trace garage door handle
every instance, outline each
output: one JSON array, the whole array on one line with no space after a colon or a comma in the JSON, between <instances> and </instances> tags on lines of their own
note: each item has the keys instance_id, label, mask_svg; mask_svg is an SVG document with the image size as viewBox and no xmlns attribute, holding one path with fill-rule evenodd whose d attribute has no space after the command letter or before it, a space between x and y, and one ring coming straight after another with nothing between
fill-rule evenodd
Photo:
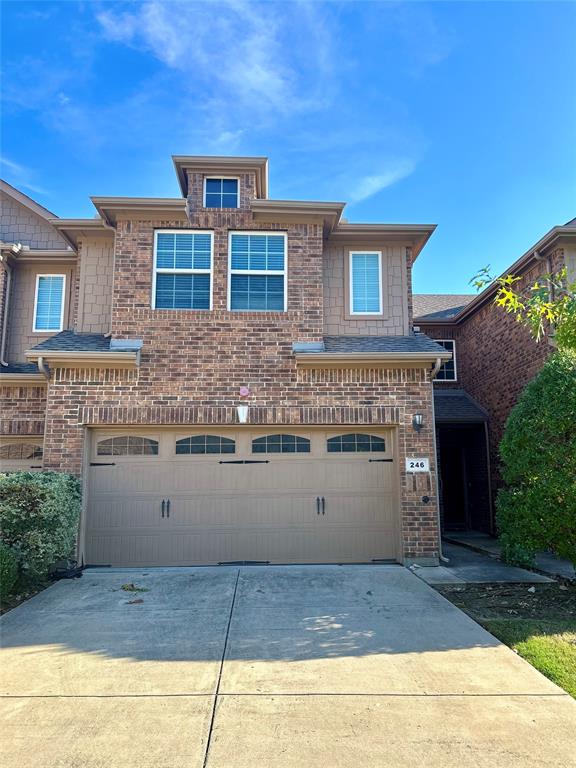
<instances>
[{"instance_id":1,"label":"garage door handle","mask_svg":"<svg viewBox=\"0 0 576 768\"><path fill-rule=\"evenodd\" d=\"M167 518L171 517L170 516L170 500L167 500L166 506L167 508Z\"/></svg>"},{"instance_id":2,"label":"garage door handle","mask_svg":"<svg viewBox=\"0 0 576 768\"><path fill-rule=\"evenodd\" d=\"M320 497L317 497L316 499L317 515L321 514L320 513Z\"/></svg>"},{"instance_id":3,"label":"garage door handle","mask_svg":"<svg viewBox=\"0 0 576 768\"><path fill-rule=\"evenodd\" d=\"M322 515L326 514L325 513L325 497L322 497Z\"/></svg>"},{"instance_id":4,"label":"garage door handle","mask_svg":"<svg viewBox=\"0 0 576 768\"><path fill-rule=\"evenodd\" d=\"M165 500L162 500L161 507L161 514L162 518L164 518L165 510Z\"/></svg>"}]
</instances>

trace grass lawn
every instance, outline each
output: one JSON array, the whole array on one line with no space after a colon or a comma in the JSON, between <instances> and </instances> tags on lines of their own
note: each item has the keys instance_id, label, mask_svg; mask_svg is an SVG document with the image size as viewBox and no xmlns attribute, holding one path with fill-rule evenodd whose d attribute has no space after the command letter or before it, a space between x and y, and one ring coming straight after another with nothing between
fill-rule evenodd
<instances>
[{"instance_id":1,"label":"grass lawn","mask_svg":"<svg viewBox=\"0 0 576 768\"><path fill-rule=\"evenodd\" d=\"M481 621L484 627L504 643L509 646L552 681L576 698L576 621L540 621L528 619L497 619Z\"/></svg>"},{"instance_id":2,"label":"grass lawn","mask_svg":"<svg viewBox=\"0 0 576 768\"><path fill-rule=\"evenodd\" d=\"M491 633L515 651L548 678L576 698L576 585L566 586L554 583L530 586L525 584L494 584L440 587L439 591L448 599L467 613Z\"/></svg>"}]
</instances>

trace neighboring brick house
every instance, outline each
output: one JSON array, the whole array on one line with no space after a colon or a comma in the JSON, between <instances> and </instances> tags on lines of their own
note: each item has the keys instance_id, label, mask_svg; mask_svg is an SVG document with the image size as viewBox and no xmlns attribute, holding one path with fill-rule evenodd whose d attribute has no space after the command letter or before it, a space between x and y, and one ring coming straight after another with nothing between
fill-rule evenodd
<instances>
[{"instance_id":1,"label":"neighboring brick house","mask_svg":"<svg viewBox=\"0 0 576 768\"><path fill-rule=\"evenodd\" d=\"M416 327L454 352L454 359L442 367L434 382L441 511L445 529L472 529L495 533L494 496L500 483L498 447L502 437L506 420L521 391L538 372L553 349L548 339L536 343L526 328L511 315L493 305L495 287L491 286L478 295L422 294L414 296L414 321ZM554 227L505 272L522 277L516 288L521 291L532 285L540 276L567 267L570 281L576 281L576 218L565 225Z\"/></svg>"},{"instance_id":2,"label":"neighboring brick house","mask_svg":"<svg viewBox=\"0 0 576 768\"><path fill-rule=\"evenodd\" d=\"M149 566L244 561L285 562L437 562L440 553L432 377L452 354L412 328L411 266L435 228L430 225L353 224L342 222L343 203L269 200L266 158L174 157L182 195L176 198L92 198L98 214L94 219L58 219L13 188L3 186L2 261L3 275L2 416L0 455L4 469L35 467L74 473L83 479L85 497L77 552L82 563Z\"/></svg>"}]
</instances>

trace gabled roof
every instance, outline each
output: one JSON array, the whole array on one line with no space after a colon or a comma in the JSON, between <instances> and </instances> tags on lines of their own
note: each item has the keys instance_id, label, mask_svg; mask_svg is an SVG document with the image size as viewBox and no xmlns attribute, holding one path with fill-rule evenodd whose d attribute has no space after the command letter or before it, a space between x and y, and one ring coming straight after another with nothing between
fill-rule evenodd
<instances>
[{"instance_id":1,"label":"gabled roof","mask_svg":"<svg viewBox=\"0 0 576 768\"><path fill-rule=\"evenodd\" d=\"M520 275L535 262L541 259L549 249L559 244L572 243L576 242L576 218L566 224L554 227L548 232L533 246L503 272L502 277L509 274ZM429 323L459 322L478 308L491 299L497 288L497 284L493 282L482 291L461 307L457 313L449 317L443 316L436 318L429 315L424 319ZM415 311L415 318L421 321L425 318L421 316L417 316ZM463 295L459 294L456 298Z\"/></svg>"},{"instance_id":2,"label":"gabled roof","mask_svg":"<svg viewBox=\"0 0 576 768\"><path fill-rule=\"evenodd\" d=\"M435 423L476 423L488 421L488 414L470 395L463 390L450 389L442 390L438 387L442 385L437 385L434 391Z\"/></svg>"},{"instance_id":3,"label":"gabled roof","mask_svg":"<svg viewBox=\"0 0 576 768\"><path fill-rule=\"evenodd\" d=\"M0 190L39 216L48 221L56 217L55 214L50 211L22 192L5 181L0 178Z\"/></svg>"},{"instance_id":4,"label":"gabled roof","mask_svg":"<svg viewBox=\"0 0 576 768\"><path fill-rule=\"evenodd\" d=\"M421 321L427 319L435 320L450 319L456 315L471 301L475 298L475 294L413 294L413 312L415 321Z\"/></svg>"}]
</instances>

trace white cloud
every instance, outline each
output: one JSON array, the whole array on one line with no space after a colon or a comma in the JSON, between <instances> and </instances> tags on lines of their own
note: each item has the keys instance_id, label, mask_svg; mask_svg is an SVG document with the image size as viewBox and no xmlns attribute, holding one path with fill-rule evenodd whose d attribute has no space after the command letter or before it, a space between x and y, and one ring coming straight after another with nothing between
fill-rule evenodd
<instances>
[{"instance_id":1,"label":"white cloud","mask_svg":"<svg viewBox=\"0 0 576 768\"><path fill-rule=\"evenodd\" d=\"M185 75L184 85L189 93L204 92L207 107L214 115L225 103L229 112L249 112L260 119L271 112L275 115L288 116L297 112L318 110L325 103L333 56L326 29L317 23L316 11L311 3L255 3L245 0L223 0L217 3L175 2L166 3L153 0L121 13L106 9L96 15L105 39L148 51L166 66Z\"/></svg>"},{"instance_id":2,"label":"white cloud","mask_svg":"<svg viewBox=\"0 0 576 768\"><path fill-rule=\"evenodd\" d=\"M39 186L31 182L32 170L18 163L13 161L2 155L0 158L0 163L1 175L7 177L6 180L18 187L23 188L38 194L46 194L46 190Z\"/></svg>"},{"instance_id":3,"label":"white cloud","mask_svg":"<svg viewBox=\"0 0 576 768\"><path fill-rule=\"evenodd\" d=\"M384 165L378 172L363 176L358 180L350 183L348 187L348 198L351 203L358 203L365 200L413 173L416 168L416 161L409 159L400 159Z\"/></svg>"}]
</instances>

